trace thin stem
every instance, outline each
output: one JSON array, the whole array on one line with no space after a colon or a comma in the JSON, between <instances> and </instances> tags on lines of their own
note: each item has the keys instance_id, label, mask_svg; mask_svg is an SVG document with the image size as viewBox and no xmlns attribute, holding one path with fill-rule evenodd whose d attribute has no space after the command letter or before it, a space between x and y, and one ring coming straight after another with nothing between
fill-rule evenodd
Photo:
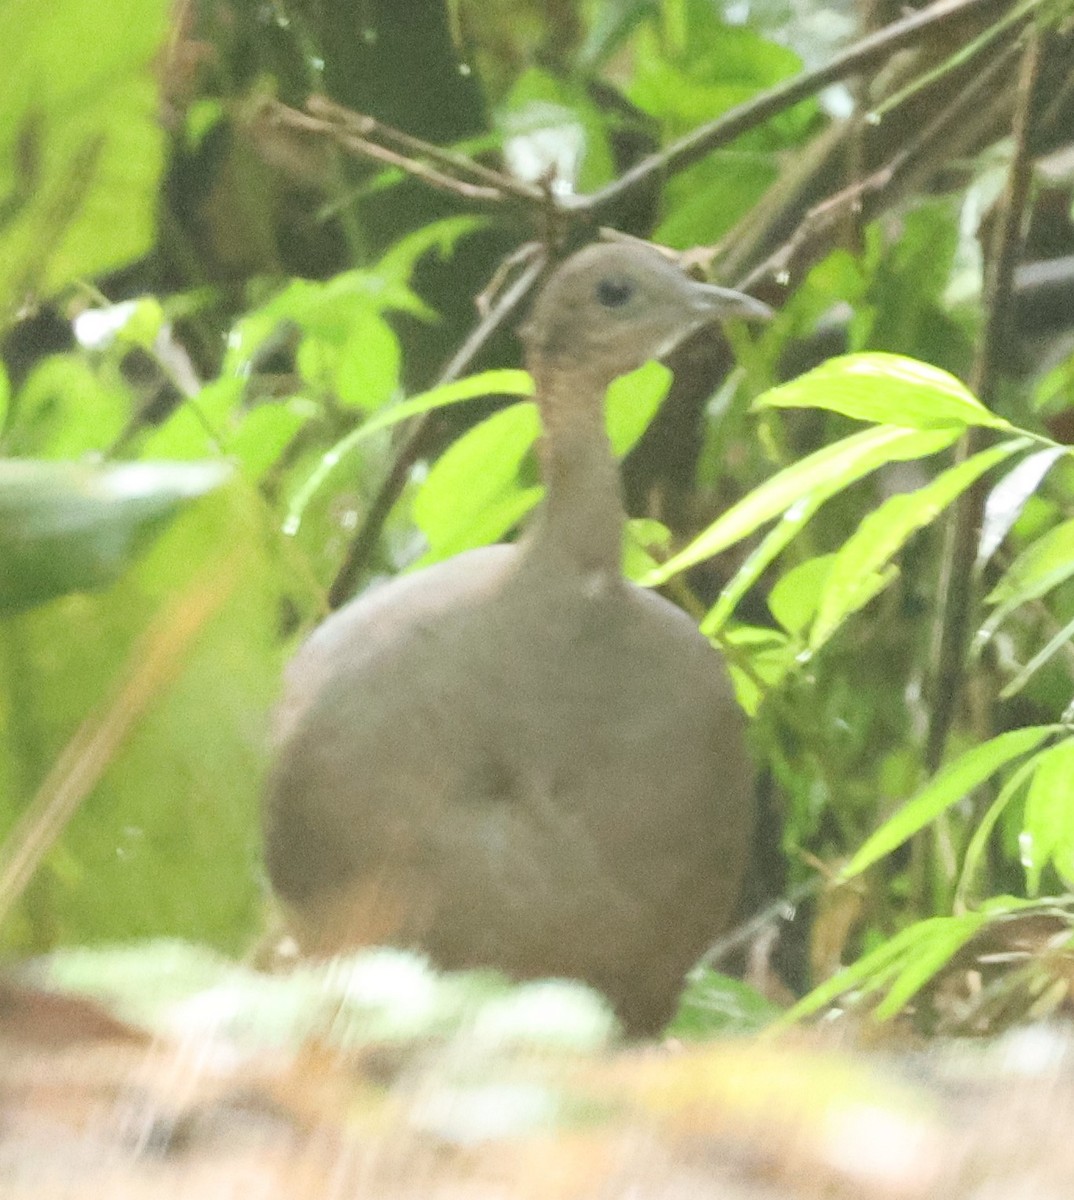
<instances>
[{"instance_id":1,"label":"thin stem","mask_svg":"<svg viewBox=\"0 0 1074 1200\"><path fill-rule=\"evenodd\" d=\"M1009 351L1014 273L1021 247L1032 173L1030 138L1033 99L1040 71L1041 37L1036 31L1030 36L1022 58L1013 126L1014 153L993 236L985 298L985 322L971 377L971 387L986 406L993 407L1001 366ZM933 772L941 761L962 691L968 632L976 603L972 579L987 484L979 483L965 492L957 503L947 533L934 655L932 712L925 753L926 766ZM981 429L970 429L959 446L958 459L963 462L980 449Z\"/></svg>"},{"instance_id":2,"label":"thin stem","mask_svg":"<svg viewBox=\"0 0 1074 1200\"><path fill-rule=\"evenodd\" d=\"M432 428L431 413L418 419L406 435L395 455L390 469L369 506L364 519L329 590L329 605L333 610L350 598L360 574L378 541L384 522L403 489L412 466L424 450ZM453 381L465 372L481 349L499 328L503 326L529 292L544 268L545 256L539 253L520 273L516 280L502 292L437 378L434 387Z\"/></svg>"}]
</instances>

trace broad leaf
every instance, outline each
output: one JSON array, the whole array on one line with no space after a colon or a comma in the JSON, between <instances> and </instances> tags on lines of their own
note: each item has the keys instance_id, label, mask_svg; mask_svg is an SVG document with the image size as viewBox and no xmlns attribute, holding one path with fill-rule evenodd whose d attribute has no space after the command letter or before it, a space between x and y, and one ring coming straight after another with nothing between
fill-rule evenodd
<instances>
[{"instance_id":1,"label":"broad leaf","mask_svg":"<svg viewBox=\"0 0 1074 1200\"><path fill-rule=\"evenodd\" d=\"M153 237L164 141L153 64L164 36L170 7L165 0L119 0L103 5L92 0L6 0L0 7L0 45L9 48L0 95L0 322L6 319L28 293L49 293L81 277L96 275L135 259L149 248Z\"/></svg>"},{"instance_id":2,"label":"broad leaf","mask_svg":"<svg viewBox=\"0 0 1074 1200\"><path fill-rule=\"evenodd\" d=\"M231 472L225 464L209 463L184 464L142 463L101 467L23 460L0 461L0 611L21 609L69 592L97 589L114 581L184 503L220 485Z\"/></svg>"},{"instance_id":3,"label":"broad leaf","mask_svg":"<svg viewBox=\"0 0 1074 1200\"><path fill-rule=\"evenodd\" d=\"M312 499L337 473L346 469L350 452L362 442L376 433L434 409L493 394L532 396L534 389L532 378L525 370L502 369L489 371L441 386L380 410L333 446L323 457L291 501L284 524L285 531L292 534L298 530L305 509Z\"/></svg>"},{"instance_id":4,"label":"broad leaf","mask_svg":"<svg viewBox=\"0 0 1074 1200\"><path fill-rule=\"evenodd\" d=\"M518 481L519 467L533 445L539 430L537 412L533 403L523 402L511 406L486 419L454 442L435 463L415 497L412 509L414 520L429 542L429 552L420 559L423 565L497 539L507 532L539 497L540 488L522 488Z\"/></svg>"}]
</instances>

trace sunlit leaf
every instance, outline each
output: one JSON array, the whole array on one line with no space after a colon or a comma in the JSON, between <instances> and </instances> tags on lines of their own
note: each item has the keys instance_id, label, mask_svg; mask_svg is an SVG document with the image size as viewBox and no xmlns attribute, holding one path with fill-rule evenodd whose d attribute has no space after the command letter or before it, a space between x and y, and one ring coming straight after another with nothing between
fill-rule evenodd
<instances>
[{"instance_id":1,"label":"sunlit leaf","mask_svg":"<svg viewBox=\"0 0 1074 1200\"><path fill-rule=\"evenodd\" d=\"M149 459L189 459L226 454L229 435L239 417L246 384L244 379L234 375L219 377L207 384L194 396L184 400L161 425L146 430L140 441L140 456Z\"/></svg>"},{"instance_id":2,"label":"sunlit leaf","mask_svg":"<svg viewBox=\"0 0 1074 1200\"><path fill-rule=\"evenodd\" d=\"M793 464L759 486L726 512L693 542L644 581L647 585L658 585L675 575L720 552L803 500L813 506L887 463L918 458L933 454L951 445L962 432L957 428L918 430L889 426L877 426L852 435Z\"/></svg>"},{"instance_id":3,"label":"sunlit leaf","mask_svg":"<svg viewBox=\"0 0 1074 1200\"><path fill-rule=\"evenodd\" d=\"M438 387L399 403L383 408L327 451L316 468L296 493L289 507L283 528L291 535L297 531L305 509L315 495L340 471L345 469L347 457L356 446L377 432L434 409L493 394L524 396L533 396L534 386L531 376L523 370L502 369L489 371Z\"/></svg>"},{"instance_id":4,"label":"sunlit leaf","mask_svg":"<svg viewBox=\"0 0 1074 1200\"><path fill-rule=\"evenodd\" d=\"M984 863L989 842L996 825L1014 799L1024 790L1026 783L1036 770L1041 758L1049 753L1047 749L1031 756L1010 773L994 800L977 823L965 852L956 897L957 902L964 906L968 903L972 888Z\"/></svg>"},{"instance_id":5,"label":"sunlit leaf","mask_svg":"<svg viewBox=\"0 0 1074 1200\"><path fill-rule=\"evenodd\" d=\"M163 166L164 129L158 118L158 86L151 69L165 33L170 6L163 0L117 0L104 6L92 0L55 0L44 6L33 0L6 0L0 7L0 43L10 49L0 93L0 192L5 216L0 226L0 321L29 293L48 294L78 278L97 275L135 259L149 248L155 230L158 186Z\"/></svg>"},{"instance_id":6,"label":"sunlit leaf","mask_svg":"<svg viewBox=\"0 0 1074 1200\"><path fill-rule=\"evenodd\" d=\"M780 1029L824 1009L846 994L863 990L871 993L889 987L888 996L877 1008L876 1015L883 1019L894 1015L987 921L987 917L979 912L950 917L936 917L917 922L888 939L880 946L811 991L782 1015L776 1024Z\"/></svg>"},{"instance_id":7,"label":"sunlit leaf","mask_svg":"<svg viewBox=\"0 0 1074 1200\"><path fill-rule=\"evenodd\" d=\"M846 880L859 875L917 833L952 805L956 803L1013 760L1033 750L1062 727L1049 725L1028 727L1006 732L972 748L940 770L934 778L870 836L840 872L840 879Z\"/></svg>"},{"instance_id":8,"label":"sunlit leaf","mask_svg":"<svg viewBox=\"0 0 1074 1200\"><path fill-rule=\"evenodd\" d=\"M459 241L489 224L487 218L468 214L444 218L420 227L401 238L388 249L376 265L376 273L399 284L408 282L419 259L434 249L442 257L446 257L454 251Z\"/></svg>"},{"instance_id":9,"label":"sunlit leaf","mask_svg":"<svg viewBox=\"0 0 1074 1200\"><path fill-rule=\"evenodd\" d=\"M415 522L428 539L430 550L420 561L423 565L495 539L505 534L541 493L539 488L522 488L518 480L519 467L539 434L539 423L535 405L526 402L513 405L487 418L458 439L436 461L414 499L412 511Z\"/></svg>"},{"instance_id":10,"label":"sunlit leaf","mask_svg":"<svg viewBox=\"0 0 1074 1200\"><path fill-rule=\"evenodd\" d=\"M769 566L813 517L826 497L799 500L788 509L778 522L751 552L722 591L717 601L700 623L701 632L711 637L721 629L741 599L757 582Z\"/></svg>"},{"instance_id":11,"label":"sunlit leaf","mask_svg":"<svg viewBox=\"0 0 1074 1200\"><path fill-rule=\"evenodd\" d=\"M784 573L772 588L768 597L769 609L782 627L793 636L798 637L803 634L813 619L834 560L835 555L825 555L800 562Z\"/></svg>"},{"instance_id":12,"label":"sunlit leaf","mask_svg":"<svg viewBox=\"0 0 1074 1200\"><path fill-rule=\"evenodd\" d=\"M1030 443L1024 439L1015 439L981 452L943 472L926 485L912 492L894 495L866 517L836 555L822 595L809 639L811 650L822 646L848 615L859 610L883 588L893 575L888 569L891 560L915 532L934 521L943 510L987 471L1004 459L1026 447Z\"/></svg>"},{"instance_id":13,"label":"sunlit leaf","mask_svg":"<svg viewBox=\"0 0 1074 1200\"><path fill-rule=\"evenodd\" d=\"M1043 870L1050 862L1068 887L1074 886L1074 738L1069 738L1039 754L1026 799L1023 830L1019 838L1022 864L1025 868L1029 893L1036 894L1039 890Z\"/></svg>"},{"instance_id":14,"label":"sunlit leaf","mask_svg":"<svg viewBox=\"0 0 1074 1200\"><path fill-rule=\"evenodd\" d=\"M123 431L132 414L132 396L120 380L105 383L101 374L81 356L74 354L57 354L41 358L24 382L12 407L10 426L4 444L5 451L12 455L37 458L78 458L92 451L106 452Z\"/></svg>"},{"instance_id":15,"label":"sunlit leaf","mask_svg":"<svg viewBox=\"0 0 1074 1200\"><path fill-rule=\"evenodd\" d=\"M875 1016L882 1021L893 1017L978 933L988 920L986 913L972 912L953 916L932 918L917 924L918 934L901 964L901 968L891 981L884 998L875 1008Z\"/></svg>"},{"instance_id":16,"label":"sunlit leaf","mask_svg":"<svg viewBox=\"0 0 1074 1200\"><path fill-rule=\"evenodd\" d=\"M1074 575L1074 519L1069 519L1049 530L1033 542L1018 556L986 598L986 602L997 607L982 629L981 637L987 637L1016 608L1030 600L1039 598Z\"/></svg>"},{"instance_id":17,"label":"sunlit leaf","mask_svg":"<svg viewBox=\"0 0 1074 1200\"><path fill-rule=\"evenodd\" d=\"M876 352L867 352L834 358L793 381L770 390L755 402L757 407L821 408L854 418L923 430L974 425L1009 430L1010 424L985 408L957 378L938 368L905 356Z\"/></svg>"},{"instance_id":18,"label":"sunlit leaf","mask_svg":"<svg viewBox=\"0 0 1074 1200\"><path fill-rule=\"evenodd\" d=\"M614 380L608 389L606 399L606 427L615 454L620 457L629 452L645 432L666 396L672 381L671 372L663 364L653 361L630 373Z\"/></svg>"},{"instance_id":19,"label":"sunlit leaf","mask_svg":"<svg viewBox=\"0 0 1074 1200\"><path fill-rule=\"evenodd\" d=\"M246 412L234 433L228 439L226 447L228 455L236 459L241 466L244 477L252 481L257 481L273 468L296 435L312 417L312 409L298 397L287 401L260 404Z\"/></svg>"}]
</instances>

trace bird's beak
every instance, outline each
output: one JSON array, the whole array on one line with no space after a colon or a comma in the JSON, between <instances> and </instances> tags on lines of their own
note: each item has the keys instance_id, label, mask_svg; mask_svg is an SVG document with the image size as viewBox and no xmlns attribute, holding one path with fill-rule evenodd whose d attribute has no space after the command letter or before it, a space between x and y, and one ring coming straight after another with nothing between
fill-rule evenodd
<instances>
[{"instance_id":1,"label":"bird's beak","mask_svg":"<svg viewBox=\"0 0 1074 1200\"><path fill-rule=\"evenodd\" d=\"M767 321L775 316L774 310L763 302L738 291L709 284L693 283L693 304L699 324L730 318L752 321Z\"/></svg>"}]
</instances>

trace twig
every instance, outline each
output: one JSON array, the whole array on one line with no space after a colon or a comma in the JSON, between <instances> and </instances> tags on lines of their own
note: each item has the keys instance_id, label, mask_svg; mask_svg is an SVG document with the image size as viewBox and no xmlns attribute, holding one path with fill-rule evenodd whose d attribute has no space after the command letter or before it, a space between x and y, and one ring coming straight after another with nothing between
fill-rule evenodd
<instances>
[{"instance_id":1,"label":"twig","mask_svg":"<svg viewBox=\"0 0 1074 1200\"><path fill-rule=\"evenodd\" d=\"M756 126L849 75L871 69L891 54L980 9L1001 5L999 0L941 0L862 39L821 68L794 77L694 131L662 151L646 157L613 182L592 195L566 198L562 203L569 210L603 218L607 211L637 189L645 187L653 179L677 173Z\"/></svg>"},{"instance_id":2,"label":"twig","mask_svg":"<svg viewBox=\"0 0 1074 1200\"><path fill-rule=\"evenodd\" d=\"M996 81L1008 70L1018 48L1012 45L984 69L960 94L957 100L927 124L920 134L882 166L863 179L824 200L810 209L791 238L749 272L739 285L748 292L765 280L775 277L788 281L825 254L831 247L849 212L859 213L866 221L906 191L916 177L940 156L950 157L950 136L963 137L968 116L980 108L982 98L994 92Z\"/></svg>"},{"instance_id":3,"label":"twig","mask_svg":"<svg viewBox=\"0 0 1074 1200\"><path fill-rule=\"evenodd\" d=\"M329 605L333 610L350 598L357 580L379 538L383 524L405 485L410 469L423 450L430 430L432 413L427 413L415 422L395 454L390 469L369 506L364 519L329 590ZM500 294L441 372L434 386L440 386L461 376L492 335L506 322L531 289L544 268L545 256L539 253L520 273L514 282Z\"/></svg>"},{"instance_id":4,"label":"twig","mask_svg":"<svg viewBox=\"0 0 1074 1200\"><path fill-rule=\"evenodd\" d=\"M395 144L400 153L415 158L425 158L457 173L461 176L468 174L492 187L523 200L542 202L545 194L541 188L494 169L467 155L427 142L365 114L359 114L320 95L309 96L306 107L310 114L338 124L354 135L366 139L373 138L385 145Z\"/></svg>"},{"instance_id":5,"label":"twig","mask_svg":"<svg viewBox=\"0 0 1074 1200\"><path fill-rule=\"evenodd\" d=\"M452 194L470 203L503 204L509 197L501 188L474 184L452 177L422 161L398 152L351 131L336 122L315 117L273 101L270 107L270 117L279 124L330 137L338 146L354 155L367 158L401 169L434 189Z\"/></svg>"},{"instance_id":6,"label":"twig","mask_svg":"<svg viewBox=\"0 0 1074 1200\"><path fill-rule=\"evenodd\" d=\"M1041 38L1034 30L1023 53L1012 132L1015 147L1006 188L994 230L985 297L985 322L971 377L971 387L986 406L993 406L999 369L1008 352L1015 268L1021 245L1032 170L1030 139L1033 100L1040 72ZM939 767L961 694L971 613L974 609L973 572L986 487L978 483L959 498L947 530L933 658L931 717L924 760L930 772ZM981 448L980 430L973 429L963 438L958 451L958 461L964 461Z\"/></svg>"}]
</instances>

